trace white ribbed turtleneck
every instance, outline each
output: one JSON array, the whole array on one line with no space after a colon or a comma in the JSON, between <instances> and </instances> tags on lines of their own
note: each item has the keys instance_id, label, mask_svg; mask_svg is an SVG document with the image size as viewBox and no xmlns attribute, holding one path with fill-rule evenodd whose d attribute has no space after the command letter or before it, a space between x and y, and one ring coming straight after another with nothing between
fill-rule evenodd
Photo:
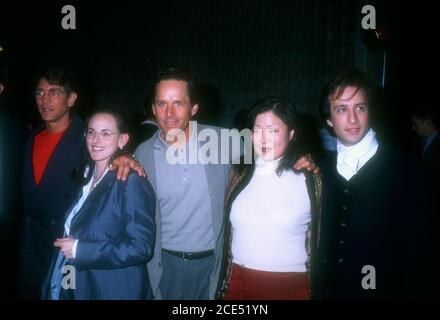
<instances>
[{"instance_id":1,"label":"white ribbed turtleneck","mask_svg":"<svg viewBox=\"0 0 440 320\"><path fill-rule=\"evenodd\" d=\"M286 171L279 177L275 171L281 159L267 162L257 157L255 172L250 182L237 197L232 205L230 218L232 225L232 247L233 261L248 268L259 270L277 272L302 272L306 271L305 265L307 258L305 243L306 234L310 220L310 202L303 173L296 174L292 170Z\"/></svg>"}]
</instances>

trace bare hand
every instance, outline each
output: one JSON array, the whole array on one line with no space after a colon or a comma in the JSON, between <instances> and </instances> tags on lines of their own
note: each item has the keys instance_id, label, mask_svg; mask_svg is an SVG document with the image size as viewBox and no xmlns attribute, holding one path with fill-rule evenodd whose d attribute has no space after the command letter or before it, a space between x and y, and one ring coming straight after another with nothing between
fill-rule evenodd
<instances>
[{"instance_id":1,"label":"bare hand","mask_svg":"<svg viewBox=\"0 0 440 320\"><path fill-rule=\"evenodd\" d=\"M132 169L137 172L139 176L147 177L146 176L144 169L140 164L130 157L126 155L122 155L112 161L110 168L110 170L114 170L116 169L118 170L117 177L118 180L126 181L126 179L130 170L131 169Z\"/></svg>"},{"instance_id":2,"label":"bare hand","mask_svg":"<svg viewBox=\"0 0 440 320\"><path fill-rule=\"evenodd\" d=\"M307 170L315 173L319 173L319 167L316 166L310 154L307 154L303 156L294 164L294 169L297 170L307 169Z\"/></svg>"},{"instance_id":3,"label":"bare hand","mask_svg":"<svg viewBox=\"0 0 440 320\"><path fill-rule=\"evenodd\" d=\"M71 237L68 237L64 238L56 238L58 239L54 242L54 246L59 247L60 249L64 254L66 259L71 259L73 258L72 254L73 246L76 240L75 238Z\"/></svg>"}]
</instances>

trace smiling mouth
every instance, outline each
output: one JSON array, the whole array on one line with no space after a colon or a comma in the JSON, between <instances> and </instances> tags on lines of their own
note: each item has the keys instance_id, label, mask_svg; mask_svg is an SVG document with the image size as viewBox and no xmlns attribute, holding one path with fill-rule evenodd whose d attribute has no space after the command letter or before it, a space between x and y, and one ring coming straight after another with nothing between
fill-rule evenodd
<instances>
[{"instance_id":1,"label":"smiling mouth","mask_svg":"<svg viewBox=\"0 0 440 320\"><path fill-rule=\"evenodd\" d=\"M179 122L175 120L168 120L164 122L166 126L173 126L177 124Z\"/></svg>"},{"instance_id":2,"label":"smiling mouth","mask_svg":"<svg viewBox=\"0 0 440 320\"><path fill-rule=\"evenodd\" d=\"M351 128L344 130L350 134L356 134L360 132L360 128Z\"/></svg>"},{"instance_id":3,"label":"smiling mouth","mask_svg":"<svg viewBox=\"0 0 440 320\"><path fill-rule=\"evenodd\" d=\"M104 147L100 147L92 146L92 151L97 152L103 151L105 148Z\"/></svg>"}]
</instances>

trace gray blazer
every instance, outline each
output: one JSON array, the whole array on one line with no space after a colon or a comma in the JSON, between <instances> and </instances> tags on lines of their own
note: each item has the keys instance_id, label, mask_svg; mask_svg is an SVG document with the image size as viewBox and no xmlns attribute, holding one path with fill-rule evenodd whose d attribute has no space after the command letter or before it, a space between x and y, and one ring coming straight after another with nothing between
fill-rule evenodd
<instances>
[{"instance_id":1,"label":"gray blazer","mask_svg":"<svg viewBox=\"0 0 440 320\"><path fill-rule=\"evenodd\" d=\"M225 192L228 181L230 166L229 164L206 164L205 167L212 207L212 217L214 234L216 242L215 253L215 264L210 279L209 298L214 300L216 287L218 280L220 268L220 261L223 243L223 215ZM155 299L160 300L161 296L159 286L162 275L162 261L161 251L162 247L161 214L159 205L157 200L156 205L156 240L153 257L147 265L152 288ZM155 133L153 137L138 146L135 152L136 158L145 169L149 180L157 195L157 182L156 169L154 155L154 141L160 133L160 130ZM197 129L198 132L206 128L215 130L220 138L220 127L207 126L198 124ZM218 139L218 154L220 154L220 139Z\"/></svg>"}]
</instances>

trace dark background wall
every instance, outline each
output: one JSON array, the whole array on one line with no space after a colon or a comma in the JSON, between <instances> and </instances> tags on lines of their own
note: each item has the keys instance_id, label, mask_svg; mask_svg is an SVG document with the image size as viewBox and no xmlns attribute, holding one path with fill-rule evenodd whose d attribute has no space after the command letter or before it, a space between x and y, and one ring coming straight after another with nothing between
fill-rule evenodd
<instances>
[{"instance_id":1,"label":"dark background wall","mask_svg":"<svg viewBox=\"0 0 440 320\"><path fill-rule=\"evenodd\" d=\"M383 50L365 43L365 32L361 27L361 7L365 4L374 4L377 14L377 25L393 29L395 36L397 24L391 1L329 0L278 1L270 0L245 1L219 0L191 1L163 1L156 3L138 0L125 1L67 2L63 1L12 5L8 3L0 9L0 44L5 49L0 54L7 63L11 80L10 93L17 108L36 119L32 90L33 72L42 65L52 62L63 62L74 66L83 81L82 101L77 110L84 113L92 104L107 103L121 105L130 113L140 113L151 94L150 84L155 70L162 65L179 64L193 69L203 81L204 93L200 117L207 122L232 127L234 113L260 97L267 95L281 95L290 97L301 111L316 119L319 90L326 80L342 69L357 66L368 72L374 82L379 83L382 74ZM388 48L387 84L391 99L395 98L397 90L397 55ZM61 26L61 9L67 3L76 7L77 30L63 30Z\"/></svg>"}]
</instances>

